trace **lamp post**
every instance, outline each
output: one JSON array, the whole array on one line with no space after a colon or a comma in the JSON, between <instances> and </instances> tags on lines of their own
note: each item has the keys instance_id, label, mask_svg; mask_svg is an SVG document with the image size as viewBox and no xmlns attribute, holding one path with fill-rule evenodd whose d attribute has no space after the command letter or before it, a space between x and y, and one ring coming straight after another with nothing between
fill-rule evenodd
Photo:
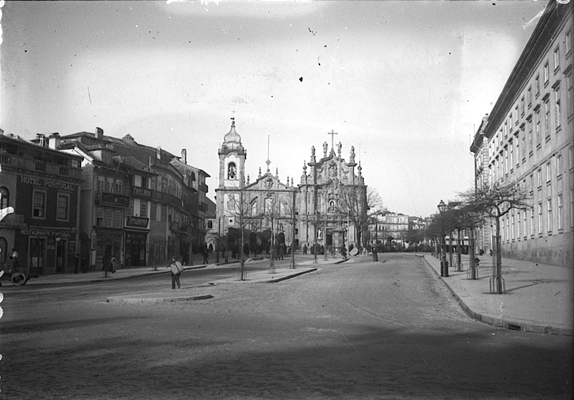
<instances>
[{"instance_id":1,"label":"lamp post","mask_svg":"<svg viewBox=\"0 0 574 400\"><path fill-rule=\"evenodd\" d=\"M444 214L446 211L447 207L441 198L441 202L437 205L441 218L441 259L440 263L441 267L441 277L448 277L448 267L446 259L445 245L444 222Z\"/></svg>"}]
</instances>

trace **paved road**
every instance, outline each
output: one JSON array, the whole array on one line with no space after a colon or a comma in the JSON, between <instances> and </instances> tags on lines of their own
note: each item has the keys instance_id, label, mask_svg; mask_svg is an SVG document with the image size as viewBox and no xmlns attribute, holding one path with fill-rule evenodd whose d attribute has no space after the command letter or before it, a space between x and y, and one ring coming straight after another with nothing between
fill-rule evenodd
<instances>
[{"instance_id":1,"label":"paved road","mask_svg":"<svg viewBox=\"0 0 574 400\"><path fill-rule=\"evenodd\" d=\"M572 388L572 338L498 329L468 319L442 285L419 259L411 256L386 255L377 263L349 263L325 266L318 272L274 284L237 284L203 285L211 278L198 272L195 285L181 290L214 295L210 300L162 304L139 304L106 303L104 299L108 294L166 290L166 275L138 280L53 289L39 288L11 298L7 292L0 328L2 335L2 392L6 399L48 398L71 399L295 399L468 398L472 399L525 398L568 398Z\"/></svg>"}]
</instances>

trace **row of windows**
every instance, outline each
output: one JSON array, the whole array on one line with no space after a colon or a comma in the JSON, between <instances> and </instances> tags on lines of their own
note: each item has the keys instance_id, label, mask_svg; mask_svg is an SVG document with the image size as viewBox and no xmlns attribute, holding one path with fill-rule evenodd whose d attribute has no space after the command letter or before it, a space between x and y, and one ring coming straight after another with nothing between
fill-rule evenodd
<instances>
[{"instance_id":1,"label":"row of windows","mask_svg":"<svg viewBox=\"0 0 574 400\"><path fill-rule=\"evenodd\" d=\"M33 190L32 200L32 218L39 219L45 219L48 206L47 201L47 191L41 190ZM56 198L56 221L69 221L70 209L70 194L66 193L57 193Z\"/></svg>"},{"instance_id":2,"label":"row of windows","mask_svg":"<svg viewBox=\"0 0 574 400\"><path fill-rule=\"evenodd\" d=\"M504 133L508 124L506 122L501 129L495 136L491 142L491 154L496 155L493 161L495 174L493 177L495 180L512 171L514 167L519 168L521 160L525 164L527 157L533 157L536 151L540 151L543 145L551 140L551 133L560 130L563 118L561 104L560 88L559 86L554 89L553 104L550 104L550 96L546 97L541 107L536 107L533 114L528 116L524 122L509 139L505 141L503 146L503 139L508 135ZM574 113L574 107L572 103L573 90L572 85L572 78L569 74L567 81L569 86L568 93L569 114ZM554 122L552 122L552 113L554 116Z\"/></svg>"},{"instance_id":3,"label":"row of windows","mask_svg":"<svg viewBox=\"0 0 574 400\"><path fill-rule=\"evenodd\" d=\"M564 201L563 194L558 194L555 199L549 198L544 201L540 200L535 204L533 210L521 211L516 211L502 218L501 225L501 231L502 241L509 243L515 240L526 240L529 238L542 237L544 234L549 235L556 233L560 234L564 232L566 222L565 218ZM569 194L570 220L569 222L571 229L574 228L574 189L570 189Z\"/></svg>"}]
</instances>

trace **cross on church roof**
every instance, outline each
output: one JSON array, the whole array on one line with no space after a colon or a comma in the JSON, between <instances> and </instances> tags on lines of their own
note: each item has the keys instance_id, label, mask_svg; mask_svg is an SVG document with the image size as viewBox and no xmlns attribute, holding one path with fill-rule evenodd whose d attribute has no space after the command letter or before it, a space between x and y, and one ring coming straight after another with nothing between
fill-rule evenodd
<instances>
[{"instance_id":1,"label":"cross on church roof","mask_svg":"<svg viewBox=\"0 0 574 400\"><path fill-rule=\"evenodd\" d=\"M330 132L327 133L332 136L332 147L331 147L333 150L334 146L334 135L339 134L333 131L335 130L333 130Z\"/></svg>"},{"instance_id":2,"label":"cross on church roof","mask_svg":"<svg viewBox=\"0 0 574 400\"><path fill-rule=\"evenodd\" d=\"M268 136L268 149L267 154L268 156L266 161L267 167L267 171L269 174L270 170L269 166L271 162L269 158L269 134Z\"/></svg>"}]
</instances>

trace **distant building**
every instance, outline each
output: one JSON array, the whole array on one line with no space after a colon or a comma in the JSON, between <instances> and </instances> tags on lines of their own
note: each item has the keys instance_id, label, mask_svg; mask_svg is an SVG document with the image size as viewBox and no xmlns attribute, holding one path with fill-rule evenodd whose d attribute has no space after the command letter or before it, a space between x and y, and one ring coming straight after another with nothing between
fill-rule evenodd
<instances>
[{"instance_id":1,"label":"distant building","mask_svg":"<svg viewBox=\"0 0 574 400\"><path fill-rule=\"evenodd\" d=\"M56 132L48 138L40 133L34 143L11 134L5 134L0 129L0 209L11 207L15 210L0 221L0 265L4 267L13 247L18 252L20 271L30 275L38 275L74 272L74 255L80 250L79 229L80 213L79 205L82 176L81 166L82 157L57 150L55 144L60 138Z\"/></svg>"},{"instance_id":2,"label":"distant building","mask_svg":"<svg viewBox=\"0 0 574 400\"><path fill-rule=\"evenodd\" d=\"M410 216L401 213L388 212L377 216L369 224L369 229L370 245L377 248L380 251L395 251L406 250L410 248L422 249L430 245L430 238L425 236L426 228L430 225L431 219L429 218Z\"/></svg>"},{"instance_id":3,"label":"distant building","mask_svg":"<svg viewBox=\"0 0 574 400\"><path fill-rule=\"evenodd\" d=\"M475 158L475 184L502 182L517 182L525 188L532 198L533 208L526 212L513 211L502 218L501 227L502 255L506 257L562 266L573 266L574 194L574 113L572 67L574 57L573 50L573 2L560 2L550 0L492 110L482 121L470 149ZM487 224L479 231L478 246L486 251L492 248L492 227Z\"/></svg>"}]
</instances>

